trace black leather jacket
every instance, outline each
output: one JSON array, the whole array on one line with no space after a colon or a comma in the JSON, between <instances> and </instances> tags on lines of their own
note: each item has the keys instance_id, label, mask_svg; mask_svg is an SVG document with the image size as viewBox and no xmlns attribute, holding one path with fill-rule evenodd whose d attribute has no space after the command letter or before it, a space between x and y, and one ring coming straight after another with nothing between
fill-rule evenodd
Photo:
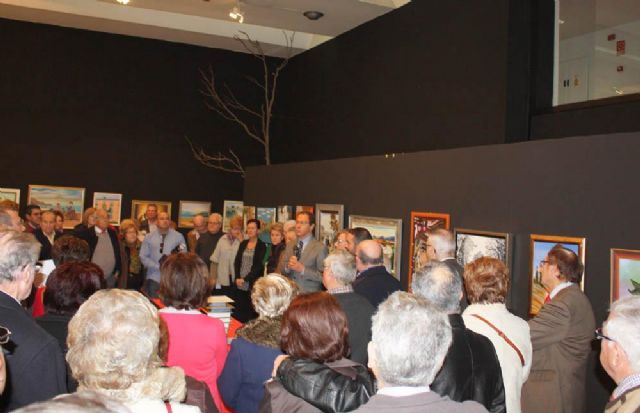
<instances>
[{"instance_id":1,"label":"black leather jacket","mask_svg":"<svg viewBox=\"0 0 640 413\"><path fill-rule=\"evenodd\" d=\"M343 359L325 364L321 364L308 360L287 358L280 365L277 371L277 379L287 391L311 404L322 411L328 413L352 411L368 401L375 392L374 383L366 367L347 359Z\"/></svg>"},{"instance_id":2,"label":"black leather jacket","mask_svg":"<svg viewBox=\"0 0 640 413\"><path fill-rule=\"evenodd\" d=\"M484 405L486 409L493 413L502 413L506 412L504 387L501 369L494 347L489 339L466 328L460 314L450 314L449 319L452 329L452 342L441 369L430 386L432 390L443 396L447 396L452 400L460 402L468 400L474 400Z\"/></svg>"}]
</instances>

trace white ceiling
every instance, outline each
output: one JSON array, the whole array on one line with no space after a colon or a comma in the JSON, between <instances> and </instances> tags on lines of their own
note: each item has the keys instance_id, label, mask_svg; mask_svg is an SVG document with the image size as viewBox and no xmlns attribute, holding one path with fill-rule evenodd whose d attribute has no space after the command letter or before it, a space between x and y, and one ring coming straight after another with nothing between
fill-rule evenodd
<instances>
[{"instance_id":1,"label":"white ceiling","mask_svg":"<svg viewBox=\"0 0 640 413\"><path fill-rule=\"evenodd\" d=\"M287 50L284 32L295 32L293 54L307 50L357 26L404 5L411 0L240 0L135 0L131 0L127 6L118 4L116 0L0 0L0 17L11 19L148 38L244 52L244 48L232 37L242 31L247 32L252 39L261 41L266 55L283 56ZM238 4L245 16L243 25L234 21L229 16L229 11ZM309 10L324 12L324 17L315 21L308 20L302 13Z\"/></svg>"}]
</instances>

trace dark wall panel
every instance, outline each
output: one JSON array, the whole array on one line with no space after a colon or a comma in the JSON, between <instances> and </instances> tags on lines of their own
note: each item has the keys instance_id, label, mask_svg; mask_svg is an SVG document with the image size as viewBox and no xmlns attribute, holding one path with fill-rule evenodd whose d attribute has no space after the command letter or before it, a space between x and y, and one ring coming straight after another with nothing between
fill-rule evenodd
<instances>
[{"instance_id":1,"label":"dark wall panel","mask_svg":"<svg viewBox=\"0 0 640 413\"><path fill-rule=\"evenodd\" d=\"M311 160L478 145L504 142L506 107L506 81L509 1L505 0L490 0L470 2L456 0L443 2L416 1L360 26L294 58L283 72L279 94L274 135L274 161L281 162Z\"/></svg>"},{"instance_id":2,"label":"dark wall panel","mask_svg":"<svg viewBox=\"0 0 640 413\"><path fill-rule=\"evenodd\" d=\"M517 315L525 316L528 310L529 256L529 237L530 233L587 237L585 290L593 305L598 323L605 319L609 301L609 248L640 248L640 243L634 228L640 227L640 197L633 192L637 176L637 159L640 154L640 133L587 137L414 153L388 158L379 156L300 163L250 168L245 185L245 201L251 205L268 206L287 204L344 203L346 213L397 218L403 218L402 281L406 288L408 261L409 218L412 211L450 212L454 227L514 233L513 282L510 294L510 306ZM603 373L593 352L589 382L590 412L602 411L612 383Z\"/></svg>"},{"instance_id":3,"label":"dark wall panel","mask_svg":"<svg viewBox=\"0 0 640 413\"><path fill-rule=\"evenodd\" d=\"M242 199L242 180L238 176L215 171L195 162L184 136L205 144L211 151L232 148L250 165L260 161L260 147L247 138L232 124L204 107L198 70L212 65L218 72L220 81L227 82L243 99L256 100L255 94L243 77L260 69L252 57L242 54L151 40L0 19L0 37L2 44L0 59L0 138L2 145L0 186L21 188L23 206L26 201L28 183L87 187L86 206L90 204L93 191L124 192L124 216L129 215L130 199L172 200L176 219L179 199L212 201L214 209L221 210L223 199Z\"/></svg>"}]
</instances>

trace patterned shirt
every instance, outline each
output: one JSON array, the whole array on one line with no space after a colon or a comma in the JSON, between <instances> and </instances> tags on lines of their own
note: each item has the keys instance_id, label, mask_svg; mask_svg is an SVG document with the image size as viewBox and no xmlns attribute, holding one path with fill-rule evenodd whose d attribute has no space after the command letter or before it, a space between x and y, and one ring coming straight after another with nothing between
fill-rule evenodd
<instances>
[{"instance_id":1,"label":"patterned shirt","mask_svg":"<svg viewBox=\"0 0 640 413\"><path fill-rule=\"evenodd\" d=\"M629 376L622 380L616 388L613 393L612 398L615 399L619 397L624 393L629 390L636 387L640 386L640 373L634 374Z\"/></svg>"},{"instance_id":2,"label":"patterned shirt","mask_svg":"<svg viewBox=\"0 0 640 413\"><path fill-rule=\"evenodd\" d=\"M331 289L327 290L328 293L332 294L349 293L354 291L352 286L350 285L345 285L347 286L338 287Z\"/></svg>"}]
</instances>

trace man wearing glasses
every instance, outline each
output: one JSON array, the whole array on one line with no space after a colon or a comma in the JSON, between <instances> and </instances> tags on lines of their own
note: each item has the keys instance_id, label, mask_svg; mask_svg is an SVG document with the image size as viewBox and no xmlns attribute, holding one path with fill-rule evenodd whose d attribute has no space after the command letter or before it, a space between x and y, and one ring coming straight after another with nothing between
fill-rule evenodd
<instances>
[{"instance_id":1,"label":"man wearing glasses","mask_svg":"<svg viewBox=\"0 0 640 413\"><path fill-rule=\"evenodd\" d=\"M41 247L32 235L11 230L2 230L0 234L0 325L6 327L7 331L0 331L0 338L5 356L8 374L6 391L0 397L0 411L10 411L34 402L45 400L67 391L65 362L58 342L35 323L19 302L29 296L36 271L36 262Z\"/></svg>"},{"instance_id":2,"label":"man wearing glasses","mask_svg":"<svg viewBox=\"0 0 640 413\"><path fill-rule=\"evenodd\" d=\"M611 399L605 408L605 413L622 412L635 412L640 411L640 296L631 296L620 299L612 304L609 316L602 329L596 330L596 337L602 341L600 357L601 364L611 378L616 382L617 386L612 395Z\"/></svg>"}]
</instances>

